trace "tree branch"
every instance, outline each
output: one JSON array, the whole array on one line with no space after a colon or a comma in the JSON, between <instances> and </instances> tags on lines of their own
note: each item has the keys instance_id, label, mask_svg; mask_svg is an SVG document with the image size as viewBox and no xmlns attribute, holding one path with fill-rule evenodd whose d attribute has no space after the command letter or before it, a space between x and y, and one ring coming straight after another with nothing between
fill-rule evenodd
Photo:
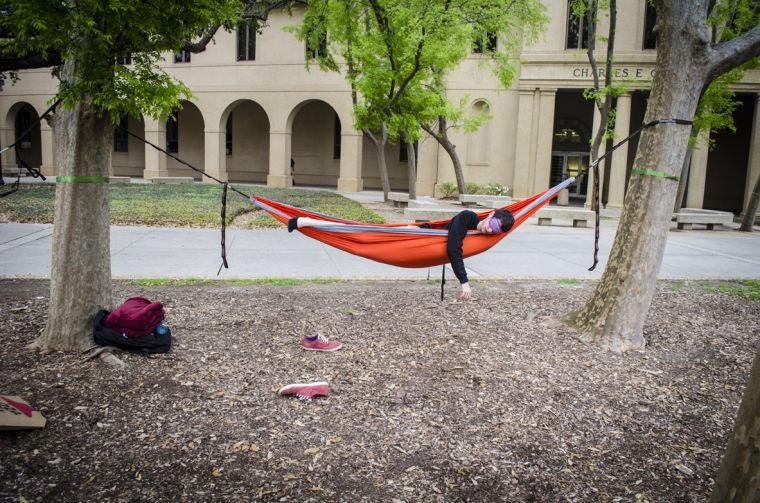
<instances>
[{"instance_id":1,"label":"tree branch","mask_svg":"<svg viewBox=\"0 0 760 503\"><path fill-rule=\"evenodd\" d=\"M719 76L735 68L760 55L760 25L753 28L739 37L720 43L713 48L708 57L706 77L706 83L710 82Z\"/></svg>"},{"instance_id":2,"label":"tree branch","mask_svg":"<svg viewBox=\"0 0 760 503\"><path fill-rule=\"evenodd\" d=\"M183 51L194 53L199 53L205 51L207 45L213 38L221 26L217 24L209 27L198 41L194 42L186 41L182 48Z\"/></svg>"},{"instance_id":3,"label":"tree branch","mask_svg":"<svg viewBox=\"0 0 760 503\"><path fill-rule=\"evenodd\" d=\"M284 8L289 8L296 4L301 5L307 4L304 0L290 0L260 1L252 0L245 3L245 12L242 19L250 20L254 20L258 22L267 20L269 15L272 11ZM193 53L198 53L203 52L221 27L220 24L209 26L198 41L194 42L190 41L186 41L181 50Z\"/></svg>"}]
</instances>

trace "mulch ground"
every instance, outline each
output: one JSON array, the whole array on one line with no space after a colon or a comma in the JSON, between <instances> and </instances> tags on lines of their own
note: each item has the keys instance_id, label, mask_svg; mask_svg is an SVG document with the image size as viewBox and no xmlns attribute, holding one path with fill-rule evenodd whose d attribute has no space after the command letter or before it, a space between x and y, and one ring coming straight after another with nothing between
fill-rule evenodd
<instances>
[{"instance_id":1,"label":"mulch ground","mask_svg":"<svg viewBox=\"0 0 760 503\"><path fill-rule=\"evenodd\" d=\"M647 350L618 356L580 343L554 319L583 302L593 289L591 284L564 285L553 282L476 282L476 300L465 305L455 300L454 285L443 303L438 301L436 283L388 282L293 286L196 286L144 288L117 282L116 301L138 294L165 302L176 343L170 353L151 357L120 353L128 368L119 370L76 354L39 355L24 349L44 326L48 291L47 281L0 280L0 341L0 391L25 397L49 419L45 430L0 433L0 500L5 501L514 501L704 501L709 495L760 338L760 301L708 292L696 286L660 284L646 328ZM330 397L307 402L276 395L280 385L327 379L333 388ZM301 351L300 337L318 332L344 341L344 350L328 354Z\"/></svg>"}]
</instances>

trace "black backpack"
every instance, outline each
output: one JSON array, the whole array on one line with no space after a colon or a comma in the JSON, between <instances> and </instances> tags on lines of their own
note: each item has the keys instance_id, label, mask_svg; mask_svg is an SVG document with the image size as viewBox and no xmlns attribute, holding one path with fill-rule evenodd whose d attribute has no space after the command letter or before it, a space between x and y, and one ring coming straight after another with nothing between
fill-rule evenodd
<instances>
[{"instance_id":1,"label":"black backpack","mask_svg":"<svg viewBox=\"0 0 760 503\"><path fill-rule=\"evenodd\" d=\"M100 310L95 316L93 332L95 343L102 346L113 346L125 350L138 352L146 354L151 353L164 353L169 351L171 346L171 332L167 329L167 333L162 335L157 334L155 331L145 336L136 338L130 338L119 332L107 327L104 322L110 312L105 310Z\"/></svg>"}]
</instances>

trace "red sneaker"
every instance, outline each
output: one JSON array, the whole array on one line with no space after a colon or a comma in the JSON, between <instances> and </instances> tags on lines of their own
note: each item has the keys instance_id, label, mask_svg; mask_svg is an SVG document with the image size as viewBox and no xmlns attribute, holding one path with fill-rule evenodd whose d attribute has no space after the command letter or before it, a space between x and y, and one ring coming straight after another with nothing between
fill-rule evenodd
<instances>
[{"instance_id":1,"label":"red sneaker","mask_svg":"<svg viewBox=\"0 0 760 503\"><path fill-rule=\"evenodd\" d=\"M342 348L342 343L338 341L331 341L326 337L325 337L320 334L317 338L312 340L304 338L303 343L303 349L313 351L320 351L329 352L336 351Z\"/></svg>"},{"instance_id":2,"label":"red sneaker","mask_svg":"<svg viewBox=\"0 0 760 503\"><path fill-rule=\"evenodd\" d=\"M301 383L291 384L285 386L278 391L281 396L291 395L295 395L304 400L309 400L317 396L329 396L329 383L321 381L323 382Z\"/></svg>"}]
</instances>

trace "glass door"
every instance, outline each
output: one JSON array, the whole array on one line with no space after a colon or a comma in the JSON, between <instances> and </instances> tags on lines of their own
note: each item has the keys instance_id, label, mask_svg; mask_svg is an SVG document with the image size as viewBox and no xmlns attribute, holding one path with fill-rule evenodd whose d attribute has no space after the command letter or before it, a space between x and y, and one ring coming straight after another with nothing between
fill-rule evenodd
<instances>
[{"instance_id":1,"label":"glass door","mask_svg":"<svg viewBox=\"0 0 760 503\"><path fill-rule=\"evenodd\" d=\"M554 185L569 177L575 177L576 181L568 187L570 197L575 198L585 198L587 191L587 182L589 163L589 154L577 152L553 152L551 160L551 184Z\"/></svg>"}]
</instances>

